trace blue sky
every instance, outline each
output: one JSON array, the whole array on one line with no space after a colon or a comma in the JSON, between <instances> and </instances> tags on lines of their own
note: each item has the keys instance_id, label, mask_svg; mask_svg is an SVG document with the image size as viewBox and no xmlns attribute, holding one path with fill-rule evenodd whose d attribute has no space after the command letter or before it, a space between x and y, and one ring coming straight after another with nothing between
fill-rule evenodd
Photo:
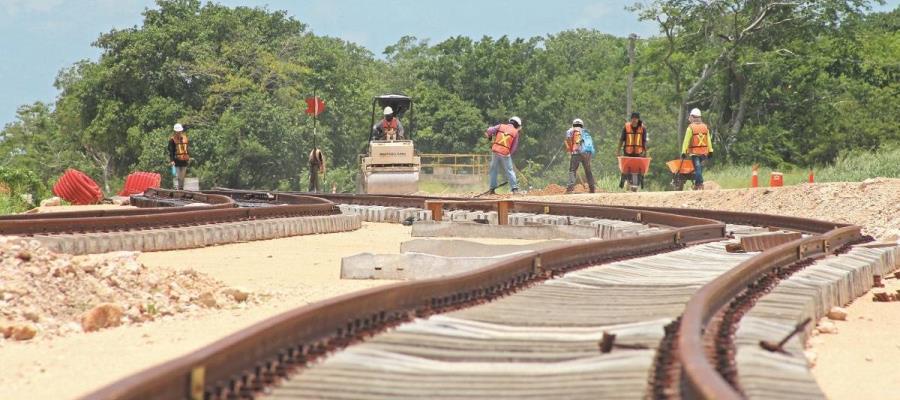
<instances>
[{"instance_id":1,"label":"blue sky","mask_svg":"<svg viewBox=\"0 0 900 400\"><path fill-rule=\"evenodd\" d=\"M579 27L590 28L622 36L632 33L647 37L656 33L654 24L640 22L624 8L637 0L568 0L564 1L512 0L455 0L447 1L425 0L299 0L295 1L259 0L219 0L226 5L266 6L270 9L282 9L305 24L315 33L338 37L363 45L378 55L389 45L408 34L436 42L451 36L464 35L473 37L509 35L515 37L530 37ZM143 9L154 6L153 0L0 0L0 126L13 121L18 106L36 101L53 101L58 93L52 83L59 71L82 59L96 59L100 52L90 45L100 34L114 28L124 28L141 24ZM877 9L892 9L900 4L900 0L892 0ZM391 21L387 25L397 29L385 29L385 21Z\"/></svg>"}]
</instances>

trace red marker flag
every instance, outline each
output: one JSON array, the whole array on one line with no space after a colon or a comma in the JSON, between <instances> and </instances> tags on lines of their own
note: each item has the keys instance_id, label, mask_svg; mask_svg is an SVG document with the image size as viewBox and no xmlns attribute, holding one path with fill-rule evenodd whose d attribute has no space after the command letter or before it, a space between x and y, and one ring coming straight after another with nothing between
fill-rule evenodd
<instances>
[{"instance_id":1,"label":"red marker flag","mask_svg":"<svg viewBox=\"0 0 900 400\"><path fill-rule=\"evenodd\" d=\"M319 114L325 110L325 102L321 99L317 97L312 97L306 99L307 106L306 113L314 116Z\"/></svg>"}]
</instances>

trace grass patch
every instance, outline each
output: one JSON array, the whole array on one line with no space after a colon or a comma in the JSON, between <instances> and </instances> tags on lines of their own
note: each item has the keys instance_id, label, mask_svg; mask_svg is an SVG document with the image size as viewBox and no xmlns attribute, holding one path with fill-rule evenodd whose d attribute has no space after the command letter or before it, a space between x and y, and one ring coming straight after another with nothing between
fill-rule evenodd
<instances>
[{"instance_id":1,"label":"grass patch","mask_svg":"<svg viewBox=\"0 0 900 400\"><path fill-rule=\"evenodd\" d=\"M28 210L33 207L17 196L11 196L7 194L0 194L0 215L4 215L20 213Z\"/></svg>"}]
</instances>

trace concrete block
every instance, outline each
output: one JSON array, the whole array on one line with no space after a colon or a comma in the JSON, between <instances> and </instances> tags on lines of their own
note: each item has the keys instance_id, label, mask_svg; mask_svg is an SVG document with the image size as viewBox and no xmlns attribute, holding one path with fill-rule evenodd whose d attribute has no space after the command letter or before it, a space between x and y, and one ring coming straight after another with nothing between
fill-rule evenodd
<instances>
[{"instance_id":1,"label":"concrete block","mask_svg":"<svg viewBox=\"0 0 900 400\"><path fill-rule=\"evenodd\" d=\"M526 226L504 225L490 225L474 223L454 223L421 221L415 223L412 228L412 237L468 237L521 239L534 240L569 239L584 239L596 237L596 230L589 227L546 225Z\"/></svg>"},{"instance_id":2,"label":"concrete block","mask_svg":"<svg viewBox=\"0 0 900 400\"><path fill-rule=\"evenodd\" d=\"M446 257L417 253L393 254L380 254L364 253L342 258L341 273L341 279L375 279L408 280L435 278L471 271L497 262L508 257L512 257L533 252L525 251L500 256L486 257Z\"/></svg>"},{"instance_id":3,"label":"concrete block","mask_svg":"<svg viewBox=\"0 0 900 400\"><path fill-rule=\"evenodd\" d=\"M400 253L420 253L446 257L489 257L500 256L523 251L539 251L566 244L570 245L577 242L594 241L598 239L584 239L552 240L520 245L502 245L486 244L473 241L454 239L443 240L425 239L414 239L400 243Z\"/></svg>"}]
</instances>

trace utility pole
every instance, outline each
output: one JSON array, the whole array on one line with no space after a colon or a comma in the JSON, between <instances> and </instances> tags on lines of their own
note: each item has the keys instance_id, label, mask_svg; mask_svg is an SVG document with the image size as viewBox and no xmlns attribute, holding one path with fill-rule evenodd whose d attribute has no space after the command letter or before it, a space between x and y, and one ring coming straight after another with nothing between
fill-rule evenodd
<instances>
[{"instance_id":1,"label":"utility pole","mask_svg":"<svg viewBox=\"0 0 900 400\"><path fill-rule=\"evenodd\" d=\"M628 51L629 65L626 99L626 119L630 118L633 107L633 92L634 78L635 46L635 42L638 36L632 33L629 37Z\"/></svg>"}]
</instances>

